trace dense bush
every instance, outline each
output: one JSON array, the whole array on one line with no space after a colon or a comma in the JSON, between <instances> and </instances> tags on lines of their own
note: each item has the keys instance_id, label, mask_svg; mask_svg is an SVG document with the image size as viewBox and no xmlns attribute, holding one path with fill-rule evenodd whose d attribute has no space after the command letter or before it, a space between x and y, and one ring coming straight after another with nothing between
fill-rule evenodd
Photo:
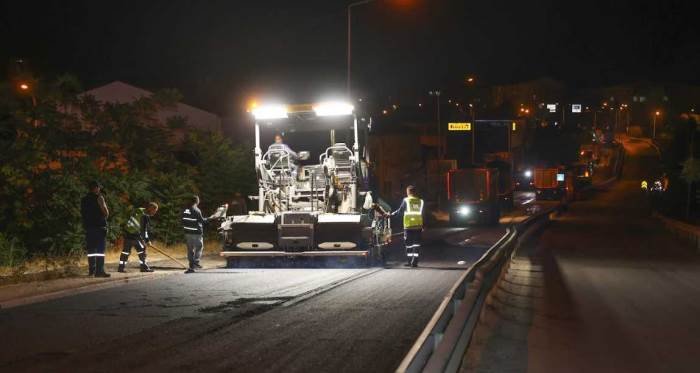
<instances>
[{"instance_id":1,"label":"dense bush","mask_svg":"<svg viewBox=\"0 0 700 373\"><path fill-rule=\"evenodd\" d=\"M183 240L179 214L193 192L201 195L204 208L212 209L230 199L236 191L247 193L253 188L252 156L248 146L234 145L219 134L192 130L178 117L164 125L156 120L158 110L174 104L180 97L175 91L166 91L127 104L101 104L88 96L75 96L75 80L65 76L45 89L35 91L37 105L27 98L17 95L10 84L0 84L0 212L0 264L38 255L62 255L79 253L84 247L79 207L81 198L87 191L87 182L96 179L103 183L110 214L108 239L113 242L120 237L126 219L135 206L141 206L152 199L162 207L154 221L154 235L167 243ZM183 143L175 144L171 141L173 130L186 128L188 133ZM184 159L176 154L189 154Z\"/></svg>"}]
</instances>

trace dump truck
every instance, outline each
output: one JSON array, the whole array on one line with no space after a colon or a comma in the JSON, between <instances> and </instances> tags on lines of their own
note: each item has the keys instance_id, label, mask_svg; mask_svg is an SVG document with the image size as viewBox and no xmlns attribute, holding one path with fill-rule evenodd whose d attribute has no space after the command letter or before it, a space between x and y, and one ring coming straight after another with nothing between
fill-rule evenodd
<instances>
[{"instance_id":1,"label":"dump truck","mask_svg":"<svg viewBox=\"0 0 700 373\"><path fill-rule=\"evenodd\" d=\"M452 170L447 173L448 204L450 223L456 226L462 226L475 223L498 224L500 216L501 206L499 199L499 170L495 168L467 168Z\"/></svg>"},{"instance_id":2,"label":"dump truck","mask_svg":"<svg viewBox=\"0 0 700 373\"><path fill-rule=\"evenodd\" d=\"M559 200L565 197L569 199L574 191L573 172L564 170L563 168L535 168L533 174L533 182L537 200Z\"/></svg>"},{"instance_id":3,"label":"dump truck","mask_svg":"<svg viewBox=\"0 0 700 373\"><path fill-rule=\"evenodd\" d=\"M358 123L352 104L338 102L327 102L318 104L258 106L252 110L255 124L254 166L258 181L258 194L250 197L258 203L257 209L246 214L226 217L220 228L223 241L221 256L226 257L228 267L237 267L243 258L274 258L286 261L304 257L332 257L355 258L370 265L391 237L388 217L372 212L377 205L366 185L369 173L368 164L362 156L364 147L359 136ZM263 152L263 138L272 139L274 134L286 134L284 143L273 143ZM291 147L316 148L315 155L309 150L296 152Z\"/></svg>"}]
</instances>

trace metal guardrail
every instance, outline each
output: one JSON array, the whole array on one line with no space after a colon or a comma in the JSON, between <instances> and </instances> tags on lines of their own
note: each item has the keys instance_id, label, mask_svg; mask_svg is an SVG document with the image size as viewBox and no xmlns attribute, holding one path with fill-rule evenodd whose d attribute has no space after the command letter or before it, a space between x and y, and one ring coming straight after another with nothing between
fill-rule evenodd
<instances>
[{"instance_id":1,"label":"metal guardrail","mask_svg":"<svg viewBox=\"0 0 700 373\"><path fill-rule=\"evenodd\" d=\"M475 329L487 296L499 278L520 238L535 224L548 221L552 213L558 212L562 206L557 206L534 215L507 229L506 233L493 245L484 254L481 258L467 269L452 287L417 340L396 371L401 372L456 372L460 366Z\"/></svg>"}]
</instances>

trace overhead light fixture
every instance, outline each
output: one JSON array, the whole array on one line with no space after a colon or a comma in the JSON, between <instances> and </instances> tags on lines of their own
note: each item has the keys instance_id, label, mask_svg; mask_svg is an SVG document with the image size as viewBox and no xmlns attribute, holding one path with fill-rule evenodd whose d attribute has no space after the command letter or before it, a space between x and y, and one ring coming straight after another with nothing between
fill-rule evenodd
<instances>
[{"instance_id":1,"label":"overhead light fixture","mask_svg":"<svg viewBox=\"0 0 700 373\"><path fill-rule=\"evenodd\" d=\"M332 116L351 115L354 110L354 106L346 102L324 102L314 106L313 109L317 116Z\"/></svg>"},{"instance_id":2,"label":"overhead light fixture","mask_svg":"<svg viewBox=\"0 0 700 373\"><path fill-rule=\"evenodd\" d=\"M255 119L281 119L288 118L288 113L286 105L264 105L262 106L258 106L252 109L251 111Z\"/></svg>"}]
</instances>

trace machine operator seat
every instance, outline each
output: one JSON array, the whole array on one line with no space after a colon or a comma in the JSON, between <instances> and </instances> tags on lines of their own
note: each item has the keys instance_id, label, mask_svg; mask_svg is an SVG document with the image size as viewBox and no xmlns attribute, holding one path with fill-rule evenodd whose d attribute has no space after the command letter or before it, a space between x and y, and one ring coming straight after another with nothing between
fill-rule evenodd
<instances>
[{"instance_id":1,"label":"machine operator seat","mask_svg":"<svg viewBox=\"0 0 700 373\"><path fill-rule=\"evenodd\" d=\"M341 179L352 178L352 166L353 164L351 158L353 154L351 150L347 146L345 143L336 143L327 150L329 157L332 161L331 163L335 170L335 174Z\"/></svg>"},{"instance_id":2,"label":"machine operator seat","mask_svg":"<svg viewBox=\"0 0 700 373\"><path fill-rule=\"evenodd\" d=\"M296 176L298 167L296 155L289 152L289 148L283 144L273 144L269 146L267 153L263 156L266 160L267 168L269 172L269 178L272 184L290 185Z\"/></svg>"},{"instance_id":3,"label":"machine operator seat","mask_svg":"<svg viewBox=\"0 0 700 373\"><path fill-rule=\"evenodd\" d=\"M273 144L268 147L268 152L270 168L274 170L295 168L298 167L297 161L298 161L294 154L290 153L290 152L287 146L283 144Z\"/></svg>"}]
</instances>

